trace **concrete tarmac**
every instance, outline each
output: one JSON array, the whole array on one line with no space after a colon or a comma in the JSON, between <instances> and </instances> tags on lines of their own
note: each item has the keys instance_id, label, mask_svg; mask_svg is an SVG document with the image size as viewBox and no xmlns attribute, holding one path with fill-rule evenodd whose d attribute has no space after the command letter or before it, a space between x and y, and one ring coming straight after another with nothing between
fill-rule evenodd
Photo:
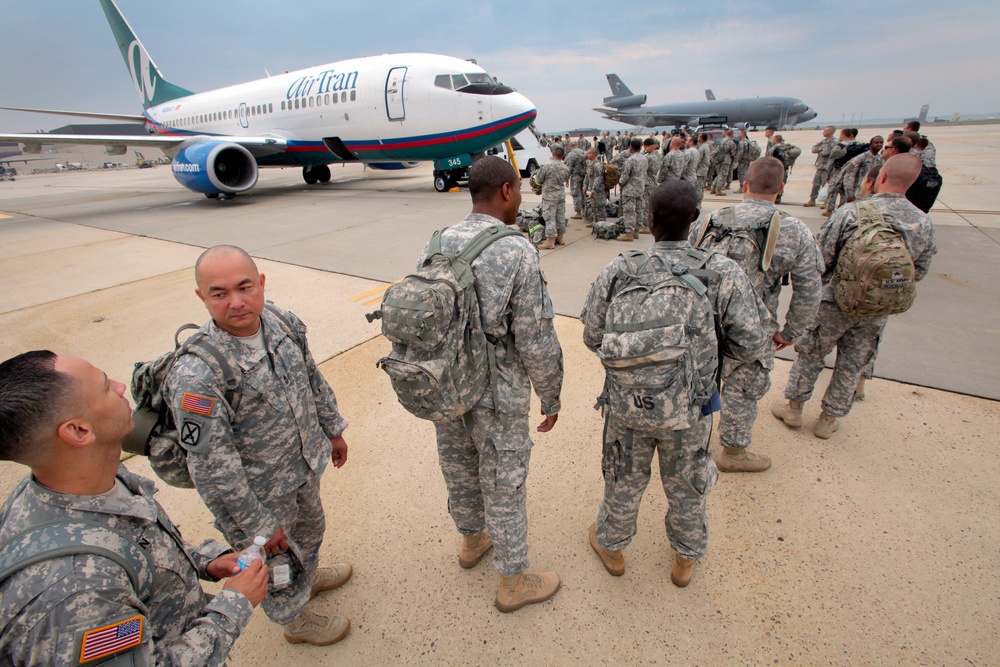
<instances>
[{"instance_id":1,"label":"concrete tarmac","mask_svg":"<svg viewBox=\"0 0 1000 667\"><path fill-rule=\"evenodd\" d=\"M323 559L352 561L356 576L347 586L321 596L320 607L352 616L353 631L342 643L326 648L291 646L260 611L237 643L231 663L456 664L594 664L610 662L688 664L992 664L1000 648L1000 540L997 536L1000 403L931 387L996 398L1000 333L996 276L1000 222L996 181L998 127L930 128L946 183L934 216L940 251L913 310L891 321L876 371L923 387L876 378L832 441L819 441L807 428L791 431L769 416L770 403L780 399L790 365L779 360L755 430L755 448L776 461L766 474L722 476L708 503L713 530L708 554L687 590L669 583L670 550L661 523L666 505L655 469L623 578L608 577L585 539L601 498L600 417L591 407L603 381L599 361L582 346L578 313L591 278L627 244L593 241L577 220L570 223L569 246L545 253L543 261L559 316L557 326L566 356L563 411L553 432L536 435L529 484L531 567L559 571L564 587L553 600L505 616L491 606L498 580L487 559L470 572L457 567L458 537L449 516L430 424L411 417L398 405L385 377L373 365L389 346L362 314L375 308L387 283L406 275L431 230L459 220L469 209L468 193L434 194L427 169L372 174L355 167L335 168L333 184L310 188L291 170L263 172L258 191L230 202L210 202L180 188L165 169L24 176L0 186L0 358L40 347L84 357L126 382L135 362L165 352L178 325L207 318L194 292L192 264L202 248L220 242L238 243L260 259L270 299L297 312L310 326L310 343L348 418L349 464L326 473L323 494L329 526ZM196 492L160 485L159 498L192 543L217 534ZM808 150L820 133L799 131L784 136L804 149L782 207L819 229L819 210L802 208L812 175ZM26 469L0 462L0 494L6 496ZM127 467L151 476L145 460L130 459ZM738 201L735 196L707 200L707 209ZM820 411L814 400L806 406L807 427ZM538 199L526 192L524 209Z\"/></svg>"}]
</instances>

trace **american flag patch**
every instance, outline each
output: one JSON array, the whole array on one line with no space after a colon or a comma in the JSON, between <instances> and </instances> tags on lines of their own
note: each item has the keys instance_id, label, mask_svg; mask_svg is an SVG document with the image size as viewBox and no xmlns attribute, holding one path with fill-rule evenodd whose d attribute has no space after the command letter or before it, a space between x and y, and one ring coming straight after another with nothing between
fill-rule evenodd
<instances>
[{"instance_id":1,"label":"american flag patch","mask_svg":"<svg viewBox=\"0 0 1000 667\"><path fill-rule=\"evenodd\" d=\"M142 640L143 618L139 614L132 617L110 625L88 631L83 635L80 657L80 663L85 663L140 644Z\"/></svg>"},{"instance_id":2,"label":"american flag patch","mask_svg":"<svg viewBox=\"0 0 1000 667\"><path fill-rule=\"evenodd\" d=\"M212 414L215 400L210 398L184 392L180 406L182 410L202 415L209 416Z\"/></svg>"}]
</instances>

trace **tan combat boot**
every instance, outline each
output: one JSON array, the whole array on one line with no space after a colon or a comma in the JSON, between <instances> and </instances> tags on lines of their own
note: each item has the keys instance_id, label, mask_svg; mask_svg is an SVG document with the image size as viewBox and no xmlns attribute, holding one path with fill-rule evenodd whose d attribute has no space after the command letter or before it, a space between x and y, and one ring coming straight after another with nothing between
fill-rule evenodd
<instances>
[{"instance_id":1,"label":"tan combat boot","mask_svg":"<svg viewBox=\"0 0 1000 667\"><path fill-rule=\"evenodd\" d=\"M319 592L336 589L345 584L351 578L353 571L352 566L348 563L338 563L328 567L321 567L316 569L311 578L311 592L310 599L316 596Z\"/></svg>"},{"instance_id":2,"label":"tan combat boot","mask_svg":"<svg viewBox=\"0 0 1000 667\"><path fill-rule=\"evenodd\" d=\"M512 612L528 604L538 603L547 600L556 594L560 587L561 583L559 576L553 572L545 572L536 574L523 572L517 575L511 576L501 575L499 588L495 602L495 606L502 612Z\"/></svg>"},{"instance_id":3,"label":"tan combat boot","mask_svg":"<svg viewBox=\"0 0 1000 667\"><path fill-rule=\"evenodd\" d=\"M727 193L726 193L725 189L724 189L717 192L716 193L717 196L726 196Z\"/></svg>"},{"instance_id":4,"label":"tan combat boot","mask_svg":"<svg viewBox=\"0 0 1000 667\"><path fill-rule=\"evenodd\" d=\"M631 242L635 239L635 233L627 231L622 234L616 237L616 241Z\"/></svg>"},{"instance_id":5,"label":"tan combat boot","mask_svg":"<svg viewBox=\"0 0 1000 667\"><path fill-rule=\"evenodd\" d=\"M866 379L863 375L859 377L856 392L856 400L865 400L865 383Z\"/></svg>"},{"instance_id":6,"label":"tan combat boot","mask_svg":"<svg viewBox=\"0 0 1000 667\"><path fill-rule=\"evenodd\" d=\"M839 423L835 417L824 412L819 417L813 430L815 436L822 439L829 439L839 428Z\"/></svg>"},{"instance_id":7,"label":"tan combat boot","mask_svg":"<svg viewBox=\"0 0 1000 667\"><path fill-rule=\"evenodd\" d=\"M624 573L625 565L623 555L621 550L611 550L601 546L596 537L596 522L589 527L589 540L592 547L599 557L606 570L613 576L620 576Z\"/></svg>"},{"instance_id":8,"label":"tan combat boot","mask_svg":"<svg viewBox=\"0 0 1000 667\"><path fill-rule=\"evenodd\" d=\"M671 580L677 587L686 587L690 582L693 577L697 560L685 558L675 553L671 574Z\"/></svg>"},{"instance_id":9,"label":"tan combat boot","mask_svg":"<svg viewBox=\"0 0 1000 667\"><path fill-rule=\"evenodd\" d=\"M571 219L582 219L582 215L581 212L577 211L571 216Z\"/></svg>"},{"instance_id":10,"label":"tan combat boot","mask_svg":"<svg viewBox=\"0 0 1000 667\"><path fill-rule=\"evenodd\" d=\"M484 554L491 549L493 545L492 541L484 529L475 535L462 535L462 544L459 555L459 563L461 567L466 569L474 567L478 564Z\"/></svg>"},{"instance_id":11,"label":"tan combat boot","mask_svg":"<svg viewBox=\"0 0 1000 667\"><path fill-rule=\"evenodd\" d=\"M723 446L722 452L716 460L716 465L720 471L729 473L736 472L760 472L769 469L771 465L771 459L765 455L754 453L745 448L735 448Z\"/></svg>"},{"instance_id":12,"label":"tan combat boot","mask_svg":"<svg viewBox=\"0 0 1000 667\"><path fill-rule=\"evenodd\" d=\"M556 238L555 239L555 245L565 245L564 239L564 235L562 234L557 234Z\"/></svg>"},{"instance_id":13,"label":"tan combat boot","mask_svg":"<svg viewBox=\"0 0 1000 667\"><path fill-rule=\"evenodd\" d=\"M287 641L294 644L307 643L319 646L326 646L338 642L346 636L350 629L350 618L336 615L328 616L320 615L306 608L299 616L290 623L284 626L284 636Z\"/></svg>"},{"instance_id":14,"label":"tan combat boot","mask_svg":"<svg viewBox=\"0 0 1000 667\"><path fill-rule=\"evenodd\" d=\"M806 207L815 207L816 203L815 202L815 198L810 197L810 199L802 206Z\"/></svg>"},{"instance_id":15,"label":"tan combat boot","mask_svg":"<svg viewBox=\"0 0 1000 667\"><path fill-rule=\"evenodd\" d=\"M790 400L787 402L777 403L772 406L772 414L783 422L788 426L794 428L802 427L802 417L803 403L795 400Z\"/></svg>"},{"instance_id":16,"label":"tan combat boot","mask_svg":"<svg viewBox=\"0 0 1000 667\"><path fill-rule=\"evenodd\" d=\"M824 210L821 215L825 217L830 217L832 214L832 212L828 210Z\"/></svg>"},{"instance_id":17,"label":"tan combat boot","mask_svg":"<svg viewBox=\"0 0 1000 667\"><path fill-rule=\"evenodd\" d=\"M548 238L543 242L536 247L540 250L545 250L554 249L555 247L554 239Z\"/></svg>"}]
</instances>

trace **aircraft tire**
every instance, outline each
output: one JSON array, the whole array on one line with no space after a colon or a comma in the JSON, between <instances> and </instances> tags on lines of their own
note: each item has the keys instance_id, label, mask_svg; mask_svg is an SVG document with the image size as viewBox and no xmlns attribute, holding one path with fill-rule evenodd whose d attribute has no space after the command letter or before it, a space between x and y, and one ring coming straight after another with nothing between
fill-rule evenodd
<instances>
[{"instance_id":1,"label":"aircraft tire","mask_svg":"<svg viewBox=\"0 0 1000 667\"><path fill-rule=\"evenodd\" d=\"M451 188L453 184L450 178L441 172L437 172L434 177L434 187L437 192L446 192Z\"/></svg>"},{"instance_id":2,"label":"aircraft tire","mask_svg":"<svg viewBox=\"0 0 1000 667\"><path fill-rule=\"evenodd\" d=\"M304 166L302 172L303 178L306 183L310 185L316 184L319 180L318 176L314 168L309 166Z\"/></svg>"},{"instance_id":3,"label":"aircraft tire","mask_svg":"<svg viewBox=\"0 0 1000 667\"><path fill-rule=\"evenodd\" d=\"M316 176L319 182L324 183L330 182L332 174L330 169L328 165L323 165L318 167L314 167L312 171Z\"/></svg>"},{"instance_id":4,"label":"aircraft tire","mask_svg":"<svg viewBox=\"0 0 1000 667\"><path fill-rule=\"evenodd\" d=\"M219 193L205 193L205 197L209 199L218 199L219 197Z\"/></svg>"}]
</instances>

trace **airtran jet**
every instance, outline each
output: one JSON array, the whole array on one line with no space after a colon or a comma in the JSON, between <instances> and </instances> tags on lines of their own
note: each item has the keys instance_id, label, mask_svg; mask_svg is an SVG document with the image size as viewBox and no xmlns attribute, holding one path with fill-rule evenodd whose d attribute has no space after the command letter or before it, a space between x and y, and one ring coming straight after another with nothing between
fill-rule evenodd
<instances>
[{"instance_id":1,"label":"airtran jet","mask_svg":"<svg viewBox=\"0 0 1000 667\"><path fill-rule=\"evenodd\" d=\"M469 61L442 55L405 53L345 60L202 93L193 93L165 79L113 0L100 0L144 110L141 116L2 107L12 109L144 124L152 136L0 134L0 141L19 142L26 153L40 153L42 144L102 144L109 155L124 155L129 147L158 148L172 158L171 172L181 184L210 198L227 198L255 187L260 166L300 166L306 183L329 182L331 174L328 164L358 161L377 168L400 168L424 161L482 152L512 137L535 120L536 108L526 97L494 81L484 69Z\"/></svg>"}]
</instances>

